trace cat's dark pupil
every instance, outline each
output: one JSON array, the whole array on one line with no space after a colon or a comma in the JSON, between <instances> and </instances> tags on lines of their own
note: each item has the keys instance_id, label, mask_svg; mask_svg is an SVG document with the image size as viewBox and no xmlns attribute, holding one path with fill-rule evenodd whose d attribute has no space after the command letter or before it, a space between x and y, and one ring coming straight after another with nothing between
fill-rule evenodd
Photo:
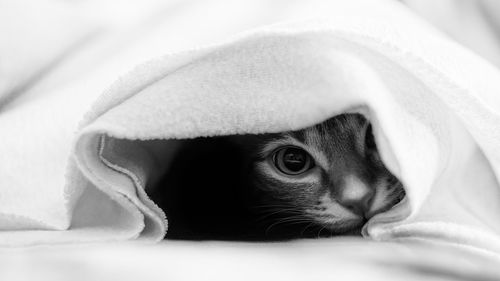
<instances>
[{"instance_id":1,"label":"cat's dark pupil","mask_svg":"<svg viewBox=\"0 0 500 281\"><path fill-rule=\"evenodd\" d=\"M307 160L308 155L307 154L304 150L296 148L286 148L285 152L283 154L283 163L287 169L288 169L293 172L297 172L301 170L305 167Z\"/></svg>"}]
</instances>

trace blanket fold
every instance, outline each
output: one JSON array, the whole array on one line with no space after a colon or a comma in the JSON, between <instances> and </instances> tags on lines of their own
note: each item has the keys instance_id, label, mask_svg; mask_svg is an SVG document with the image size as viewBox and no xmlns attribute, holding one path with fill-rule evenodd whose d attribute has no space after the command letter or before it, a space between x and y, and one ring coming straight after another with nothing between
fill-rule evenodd
<instances>
[{"instance_id":1,"label":"blanket fold","mask_svg":"<svg viewBox=\"0 0 500 281\"><path fill-rule=\"evenodd\" d=\"M360 11L347 7L327 18L294 21L261 27L218 44L167 55L139 66L115 82L95 103L82 120L68 160L64 192L59 205L41 218L31 215L37 208L20 213L1 205L0 213L13 215L8 220L0 219L2 228L12 230L18 221L21 229L68 229L66 239L62 233L55 239L49 231L27 240L10 238L21 243L117 240L132 239L158 242L167 230L167 217L148 196L146 190L154 188L176 151L174 140L227 135L278 132L304 128L345 112L360 112L373 122L373 132L384 163L404 184L408 196L391 210L373 217L364 227L362 235L377 240L403 240L440 242L500 255L500 191L497 180L500 173L500 97L500 72L486 61L446 38L397 4L387 4ZM5 197L34 196L30 194L16 194L13 188L6 187ZM17 122L8 118L3 115L0 122ZM83 229L92 230L93 235L84 235Z\"/></svg>"}]
</instances>

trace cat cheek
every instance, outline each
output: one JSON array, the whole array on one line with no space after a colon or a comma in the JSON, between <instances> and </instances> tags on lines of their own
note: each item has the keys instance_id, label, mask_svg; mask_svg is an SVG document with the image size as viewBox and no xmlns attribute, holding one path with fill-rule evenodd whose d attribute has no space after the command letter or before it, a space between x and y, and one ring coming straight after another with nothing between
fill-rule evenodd
<instances>
[{"instance_id":1,"label":"cat cheek","mask_svg":"<svg viewBox=\"0 0 500 281\"><path fill-rule=\"evenodd\" d=\"M372 200L371 205L369 208L369 213L375 213L382 209L386 208L386 204L387 205L389 200L388 199L389 195L392 193L388 184L383 179L375 184L375 193Z\"/></svg>"},{"instance_id":2,"label":"cat cheek","mask_svg":"<svg viewBox=\"0 0 500 281\"><path fill-rule=\"evenodd\" d=\"M380 156L377 150L368 150L367 153L367 159L372 163L379 167L384 167L384 165Z\"/></svg>"}]
</instances>

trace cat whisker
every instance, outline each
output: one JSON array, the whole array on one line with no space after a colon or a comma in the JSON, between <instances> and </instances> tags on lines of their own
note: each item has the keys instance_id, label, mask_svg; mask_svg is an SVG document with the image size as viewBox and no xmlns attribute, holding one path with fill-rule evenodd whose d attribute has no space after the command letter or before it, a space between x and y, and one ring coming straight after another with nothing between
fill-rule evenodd
<instances>
[{"instance_id":1,"label":"cat whisker","mask_svg":"<svg viewBox=\"0 0 500 281\"><path fill-rule=\"evenodd\" d=\"M269 226L266 229L265 234L268 235L271 229L276 226L280 224L287 223L288 225L291 224L304 223L308 223L312 222L308 219L301 216L292 216L294 217L290 217L282 219L281 219L273 223Z\"/></svg>"},{"instance_id":2,"label":"cat whisker","mask_svg":"<svg viewBox=\"0 0 500 281\"><path fill-rule=\"evenodd\" d=\"M321 238L320 237L322 230L326 229L324 228L326 227L321 227L319 231L318 230L317 238Z\"/></svg>"},{"instance_id":3,"label":"cat whisker","mask_svg":"<svg viewBox=\"0 0 500 281\"><path fill-rule=\"evenodd\" d=\"M300 233L301 238L303 235L304 237L304 235L308 228L314 225L314 222L310 222Z\"/></svg>"},{"instance_id":4,"label":"cat whisker","mask_svg":"<svg viewBox=\"0 0 500 281\"><path fill-rule=\"evenodd\" d=\"M305 222L311 222L311 219L307 217L303 216L303 214L297 212L293 214L289 213L285 214L277 214L276 213L275 217L270 216L265 216L258 219L255 221L264 227L267 225L272 224L277 222L281 223L289 221L291 221L289 222L301 220ZM276 216L280 215L281 216L277 217Z\"/></svg>"},{"instance_id":5,"label":"cat whisker","mask_svg":"<svg viewBox=\"0 0 500 281\"><path fill-rule=\"evenodd\" d=\"M299 209L295 207L291 207L289 206L287 207L269 207L264 209L263 207L262 209L258 211L261 212L265 212L271 210L284 210L295 211L299 211Z\"/></svg>"},{"instance_id":6,"label":"cat whisker","mask_svg":"<svg viewBox=\"0 0 500 281\"><path fill-rule=\"evenodd\" d=\"M253 206L250 208L259 210L264 209L276 208L283 209L296 209L296 207L289 204L287 205L267 205Z\"/></svg>"},{"instance_id":7,"label":"cat whisker","mask_svg":"<svg viewBox=\"0 0 500 281\"><path fill-rule=\"evenodd\" d=\"M290 204L286 203L282 203L284 204L267 204L257 205L251 206L254 208L267 207L271 206L282 207L288 207L286 206L290 207Z\"/></svg>"},{"instance_id":8,"label":"cat whisker","mask_svg":"<svg viewBox=\"0 0 500 281\"><path fill-rule=\"evenodd\" d=\"M305 217L300 214L297 215L289 216L283 218L277 219L277 223L278 222L282 223L280 222L295 221L305 221L310 222L311 220L309 218Z\"/></svg>"},{"instance_id":9,"label":"cat whisker","mask_svg":"<svg viewBox=\"0 0 500 281\"><path fill-rule=\"evenodd\" d=\"M336 219L338 218L340 217L336 215L328 212L317 210L307 210L306 213L315 217L316 218Z\"/></svg>"},{"instance_id":10,"label":"cat whisker","mask_svg":"<svg viewBox=\"0 0 500 281\"><path fill-rule=\"evenodd\" d=\"M275 211L268 213L267 211L266 214L260 217L259 220L262 220L270 217L279 215L284 214L296 214L300 215L303 213L298 210L292 208L288 209L278 209Z\"/></svg>"},{"instance_id":11,"label":"cat whisker","mask_svg":"<svg viewBox=\"0 0 500 281\"><path fill-rule=\"evenodd\" d=\"M267 210L263 210L259 212L262 213L267 213L276 211L280 211L294 213L301 213L300 210L299 210L295 208L268 208Z\"/></svg>"}]
</instances>

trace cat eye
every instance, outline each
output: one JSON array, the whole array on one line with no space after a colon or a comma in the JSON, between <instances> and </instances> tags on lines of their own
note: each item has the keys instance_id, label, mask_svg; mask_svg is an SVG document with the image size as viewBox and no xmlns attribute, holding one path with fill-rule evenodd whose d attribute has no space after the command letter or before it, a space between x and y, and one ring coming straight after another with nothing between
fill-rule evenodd
<instances>
[{"instance_id":1,"label":"cat eye","mask_svg":"<svg viewBox=\"0 0 500 281\"><path fill-rule=\"evenodd\" d=\"M287 175L298 175L303 173L314 167L314 162L311 156L304 150L298 147L288 146L278 149L273 155L273 163L278 170L283 173Z\"/></svg>"}]
</instances>

